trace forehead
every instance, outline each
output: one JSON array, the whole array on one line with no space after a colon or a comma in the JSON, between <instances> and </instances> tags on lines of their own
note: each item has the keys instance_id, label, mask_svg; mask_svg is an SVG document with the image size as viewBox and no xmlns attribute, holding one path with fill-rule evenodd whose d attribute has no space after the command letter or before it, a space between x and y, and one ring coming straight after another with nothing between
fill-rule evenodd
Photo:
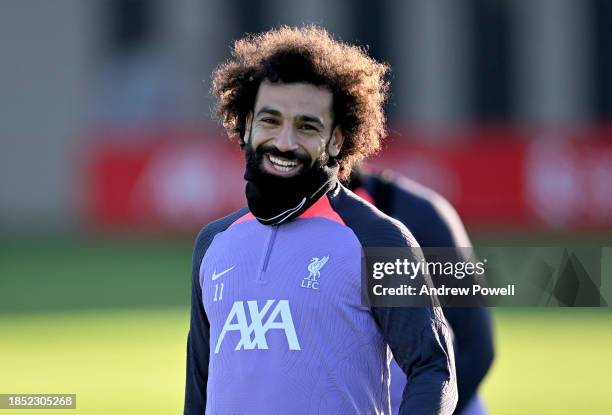
<instances>
[{"instance_id":1,"label":"forehead","mask_svg":"<svg viewBox=\"0 0 612 415\"><path fill-rule=\"evenodd\" d=\"M306 83L272 83L268 81L263 81L259 87L255 104L255 115L263 106L279 111L285 116L297 116L307 114L315 115L326 118L331 118L331 114L333 95L327 88L321 87Z\"/></svg>"}]
</instances>

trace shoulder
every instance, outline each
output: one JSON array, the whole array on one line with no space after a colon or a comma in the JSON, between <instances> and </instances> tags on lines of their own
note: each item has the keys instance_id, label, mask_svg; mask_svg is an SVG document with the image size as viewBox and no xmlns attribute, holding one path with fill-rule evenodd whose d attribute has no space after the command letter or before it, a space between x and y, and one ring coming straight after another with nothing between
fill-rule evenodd
<instances>
[{"instance_id":1,"label":"shoulder","mask_svg":"<svg viewBox=\"0 0 612 415\"><path fill-rule=\"evenodd\" d=\"M248 213L248 209L246 207L233 212L224 217L209 223L201 229L196 238L194 246L194 262L199 258L200 262L205 252L207 250L215 236L219 233L225 231L229 226Z\"/></svg>"},{"instance_id":2,"label":"shoulder","mask_svg":"<svg viewBox=\"0 0 612 415\"><path fill-rule=\"evenodd\" d=\"M393 194L393 200L390 213L400 220L414 232L416 237L423 245L436 246L472 246L464 226L457 212L448 200L430 188L404 177L394 177L391 182Z\"/></svg>"},{"instance_id":3,"label":"shoulder","mask_svg":"<svg viewBox=\"0 0 612 415\"><path fill-rule=\"evenodd\" d=\"M456 215L456 211L448 201L447 199L432 189L405 177L394 177L391 182L398 197L402 197L416 204L421 208L428 213L436 215L443 218Z\"/></svg>"},{"instance_id":4,"label":"shoulder","mask_svg":"<svg viewBox=\"0 0 612 415\"><path fill-rule=\"evenodd\" d=\"M399 221L387 215L340 184L336 188L328 193L330 203L347 227L351 228L361 243L365 247L417 247L418 245L415 239L405 226Z\"/></svg>"}]
</instances>

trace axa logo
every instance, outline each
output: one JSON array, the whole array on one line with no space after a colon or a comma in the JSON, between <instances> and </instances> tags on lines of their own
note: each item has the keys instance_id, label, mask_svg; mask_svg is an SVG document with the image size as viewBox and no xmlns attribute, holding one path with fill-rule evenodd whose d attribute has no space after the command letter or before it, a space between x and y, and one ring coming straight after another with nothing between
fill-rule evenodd
<instances>
[{"instance_id":1,"label":"axa logo","mask_svg":"<svg viewBox=\"0 0 612 415\"><path fill-rule=\"evenodd\" d=\"M215 354L219 352L222 343L227 333L232 331L236 331L240 333L240 339L235 347L235 350L269 349L266 336L269 330L283 330L290 350L301 350L295 329L288 300L277 300L272 299L266 301L260 310L257 301L235 301L230 311L217 341L215 349ZM251 318L247 320L247 312Z\"/></svg>"},{"instance_id":2,"label":"axa logo","mask_svg":"<svg viewBox=\"0 0 612 415\"><path fill-rule=\"evenodd\" d=\"M310 274L301 281L301 287L310 289L319 290L319 278L321 274L320 272L329 259L328 255L321 258L315 257L312 258L307 268Z\"/></svg>"}]
</instances>

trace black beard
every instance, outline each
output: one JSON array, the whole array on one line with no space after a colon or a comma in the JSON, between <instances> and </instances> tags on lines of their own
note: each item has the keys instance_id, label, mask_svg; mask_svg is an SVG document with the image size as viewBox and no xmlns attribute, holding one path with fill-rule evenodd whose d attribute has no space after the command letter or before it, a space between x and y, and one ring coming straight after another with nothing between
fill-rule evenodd
<instances>
[{"instance_id":1,"label":"black beard","mask_svg":"<svg viewBox=\"0 0 612 415\"><path fill-rule=\"evenodd\" d=\"M244 178L247 182L245 191L249 209L262 224L269 225L279 224L297 217L334 186L338 171L338 165L335 159L328 157L327 153L313 162L309 156L293 152L282 152L272 146L260 146L255 150L248 143L245 147L246 168ZM283 177L268 173L263 168L263 158L267 154L288 159L298 159L302 166L300 171L295 175L290 177Z\"/></svg>"}]
</instances>

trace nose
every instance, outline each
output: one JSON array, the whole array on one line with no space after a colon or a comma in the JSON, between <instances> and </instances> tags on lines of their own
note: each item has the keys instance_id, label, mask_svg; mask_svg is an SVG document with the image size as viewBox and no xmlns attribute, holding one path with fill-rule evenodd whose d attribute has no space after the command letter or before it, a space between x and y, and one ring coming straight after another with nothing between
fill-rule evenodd
<instances>
[{"instance_id":1,"label":"nose","mask_svg":"<svg viewBox=\"0 0 612 415\"><path fill-rule=\"evenodd\" d=\"M282 152L293 151L297 150L298 146L293 130L289 126L285 126L278 134L274 139L273 143L278 150Z\"/></svg>"}]
</instances>

